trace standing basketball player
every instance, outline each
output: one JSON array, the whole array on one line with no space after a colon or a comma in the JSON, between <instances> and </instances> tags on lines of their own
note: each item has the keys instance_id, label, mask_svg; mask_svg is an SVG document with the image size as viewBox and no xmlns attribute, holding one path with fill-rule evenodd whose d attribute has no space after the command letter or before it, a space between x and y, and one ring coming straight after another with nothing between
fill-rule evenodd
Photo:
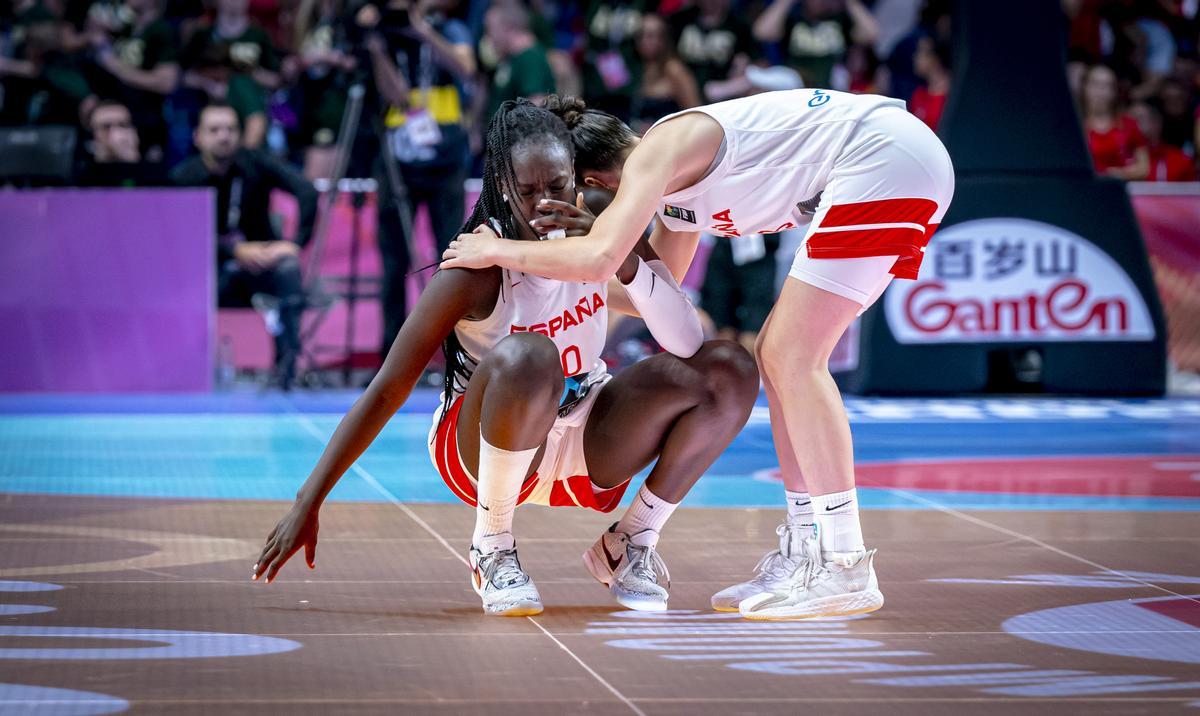
<instances>
[{"instance_id":1,"label":"standing basketball player","mask_svg":"<svg viewBox=\"0 0 1200 716\"><path fill-rule=\"evenodd\" d=\"M584 282L562 281L491 267L480 270L451 269L437 272L401 330L378 376L342 421L288 515L272 531L253 571L268 581L301 546L311 568L316 548L319 507L338 479L362 453L405 400L436 347L444 343L448 363L444 405L437 411L430 437L431 459L452 493L477 509L470 551L473 584L488 615L530 615L542 611L541 595L519 562L512 528L514 508L521 503L584 507L608 513L617 506L632 476L653 461L655 466L627 512L583 555L587 568L626 608L665 610L669 577L656 547L660 531L683 496L728 445L747 420L759 386L752 355L732 342L703 343L698 317L670 273L645 242L639 242L614 271L617 278ZM483 190L468 225L490 224L502 236L533 242L540 234L585 234L593 217L569 201L576 198L572 139L561 118L524 100L504 103L489 126ZM639 313L667 353L644 360L611 379L601 358L610 307Z\"/></svg>"},{"instance_id":2,"label":"standing basketball player","mask_svg":"<svg viewBox=\"0 0 1200 716\"><path fill-rule=\"evenodd\" d=\"M445 253L446 266L480 267L493 265L568 280L593 280L613 273L650 219L659 217L650 243L679 277L691 260L700 231L726 236L778 232L808 222L807 236L755 347L769 402L772 431L785 482L788 515L780 529L780 549L763 558L753 579L713 595L713 607L765 619L854 614L878 609L884 602L860 528L849 423L827 363L835 344L854 318L877 299L893 277L915 279L927 244L952 198L954 179L949 155L930 129L906 112L902 100L821 90L796 90L766 93L689 110L662 119L641 139L615 117L586 108L579 100L552 98L550 105L570 125L577 149L576 168L584 184L616 189L616 197L586 237L541 244L498 241L490 230L459 237Z\"/></svg>"}]
</instances>

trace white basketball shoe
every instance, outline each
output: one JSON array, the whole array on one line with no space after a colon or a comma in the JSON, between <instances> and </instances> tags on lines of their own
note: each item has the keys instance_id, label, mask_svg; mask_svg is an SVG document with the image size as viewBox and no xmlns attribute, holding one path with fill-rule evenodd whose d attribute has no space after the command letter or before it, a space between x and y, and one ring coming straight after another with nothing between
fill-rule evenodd
<instances>
[{"instance_id":1,"label":"white basketball shoe","mask_svg":"<svg viewBox=\"0 0 1200 716\"><path fill-rule=\"evenodd\" d=\"M482 600L484 614L496 616L530 616L540 614L544 609L537 589L529 575L520 566L514 541L513 547L484 554L473 546L470 551L470 563L472 570L472 586Z\"/></svg>"},{"instance_id":2,"label":"white basketball shoe","mask_svg":"<svg viewBox=\"0 0 1200 716\"><path fill-rule=\"evenodd\" d=\"M670 575L665 563L652 544L648 545L651 529L632 535L617 531L614 523L582 557L585 565L592 576L609 588L610 592L619 604L629 609L640 611L663 611L667 609L668 591L660 582L664 580L669 587Z\"/></svg>"},{"instance_id":3,"label":"white basketball shoe","mask_svg":"<svg viewBox=\"0 0 1200 716\"><path fill-rule=\"evenodd\" d=\"M751 580L731 586L713 595L710 601L714 610L725 612L739 611L739 605L745 600L751 597L787 588L790 578L806 557L801 545L807 539L811 538L814 531L813 527L795 525L785 522L776 528L776 534L780 537L779 548L766 554L755 567L755 575Z\"/></svg>"},{"instance_id":4,"label":"white basketball shoe","mask_svg":"<svg viewBox=\"0 0 1200 716\"><path fill-rule=\"evenodd\" d=\"M823 562L818 540L814 537L803 542L805 557L784 586L744 599L738 607L743 618L754 620L775 620L846 616L874 611L882 607L884 601L873 566L874 550L842 560Z\"/></svg>"}]
</instances>

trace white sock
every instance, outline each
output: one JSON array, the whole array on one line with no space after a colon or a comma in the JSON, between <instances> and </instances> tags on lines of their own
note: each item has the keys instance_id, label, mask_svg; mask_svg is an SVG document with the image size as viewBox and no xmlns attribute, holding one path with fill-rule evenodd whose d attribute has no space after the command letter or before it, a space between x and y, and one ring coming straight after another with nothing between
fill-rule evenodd
<instances>
[{"instance_id":1,"label":"white sock","mask_svg":"<svg viewBox=\"0 0 1200 716\"><path fill-rule=\"evenodd\" d=\"M826 561L851 559L865 551L860 523L856 489L822 495L812 495L811 500L817 526L822 555Z\"/></svg>"},{"instance_id":2,"label":"white sock","mask_svg":"<svg viewBox=\"0 0 1200 716\"><path fill-rule=\"evenodd\" d=\"M796 492L785 490L787 505L787 520L789 524L810 527L814 527L814 512L809 492Z\"/></svg>"},{"instance_id":3,"label":"white sock","mask_svg":"<svg viewBox=\"0 0 1200 716\"><path fill-rule=\"evenodd\" d=\"M645 532L635 542L641 546L653 546L657 544L659 533L677 506L653 494L644 483L626 512L617 525L616 530L633 536Z\"/></svg>"},{"instance_id":4,"label":"white sock","mask_svg":"<svg viewBox=\"0 0 1200 716\"><path fill-rule=\"evenodd\" d=\"M483 437L481 432L477 484L477 497L476 520L472 540L473 546L485 554L501 549L511 549L514 544L512 533L513 516L521 485L538 448L518 451L504 450L491 445Z\"/></svg>"}]
</instances>

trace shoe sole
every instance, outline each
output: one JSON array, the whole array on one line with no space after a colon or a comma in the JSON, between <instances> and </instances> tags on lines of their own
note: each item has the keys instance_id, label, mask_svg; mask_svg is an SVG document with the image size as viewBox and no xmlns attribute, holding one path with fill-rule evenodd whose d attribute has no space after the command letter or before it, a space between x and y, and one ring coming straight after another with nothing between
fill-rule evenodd
<instances>
[{"instance_id":1,"label":"shoe sole","mask_svg":"<svg viewBox=\"0 0 1200 716\"><path fill-rule=\"evenodd\" d=\"M660 612L668 610L666 602L647 602L627 597L621 595L613 594L618 604L634 611L647 612Z\"/></svg>"},{"instance_id":2,"label":"shoe sole","mask_svg":"<svg viewBox=\"0 0 1200 716\"><path fill-rule=\"evenodd\" d=\"M543 607L540 603L530 602L521 602L510 607L503 611L489 611L485 606L483 612L488 616L514 617L536 616L543 612Z\"/></svg>"},{"instance_id":3,"label":"shoe sole","mask_svg":"<svg viewBox=\"0 0 1200 716\"><path fill-rule=\"evenodd\" d=\"M885 599L879 590L867 590L849 597L843 596L828 597L803 604L751 612L740 612L745 619L756 621L783 621L824 617L833 617L848 616L873 612L881 608Z\"/></svg>"},{"instance_id":4,"label":"shoe sole","mask_svg":"<svg viewBox=\"0 0 1200 716\"><path fill-rule=\"evenodd\" d=\"M544 607L540 601L522 600L501 611L489 610L486 604L482 606L485 616L521 617L526 616L533 616L543 613ZM474 579L470 579L473 590L482 600L483 596L481 589L475 585Z\"/></svg>"},{"instance_id":5,"label":"shoe sole","mask_svg":"<svg viewBox=\"0 0 1200 716\"><path fill-rule=\"evenodd\" d=\"M713 611L724 613L736 613L740 611L738 607L720 607L713 605L712 608Z\"/></svg>"}]
</instances>

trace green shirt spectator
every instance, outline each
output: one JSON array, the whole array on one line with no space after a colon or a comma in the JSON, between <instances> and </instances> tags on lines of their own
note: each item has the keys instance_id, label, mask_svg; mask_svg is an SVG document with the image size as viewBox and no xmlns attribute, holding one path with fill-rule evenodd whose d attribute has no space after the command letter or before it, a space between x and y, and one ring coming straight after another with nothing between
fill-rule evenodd
<instances>
[{"instance_id":1,"label":"green shirt spectator","mask_svg":"<svg viewBox=\"0 0 1200 716\"><path fill-rule=\"evenodd\" d=\"M153 157L160 154L167 141L167 128L163 113L165 98L175 90L179 79L178 42L176 34L171 25L162 19L158 0L129 0L124 7L130 14L114 13L105 21L92 21L89 34L94 50L94 66L89 78L93 91L102 99L118 101L127 107L140 131L144 152Z\"/></svg>"},{"instance_id":2,"label":"green shirt spectator","mask_svg":"<svg viewBox=\"0 0 1200 716\"><path fill-rule=\"evenodd\" d=\"M584 96L588 98L589 105L612 113L623 119L628 118L630 101L637 86L641 71L634 49L634 38L640 27L644 16L655 11L657 3L649 0L590 0L585 20L586 50L583 66L583 82Z\"/></svg>"},{"instance_id":3,"label":"green shirt spectator","mask_svg":"<svg viewBox=\"0 0 1200 716\"><path fill-rule=\"evenodd\" d=\"M799 72L807 87L830 88L833 83L833 70L844 58L851 44L873 45L878 36L879 27L871 12L858 0L824 0L804 2L798 9L796 0L774 0L754 23L754 35L760 42L777 43L786 64Z\"/></svg>"},{"instance_id":4,"label":"green shirt spectator","mask_svg":"<svg viewBox=\"0 0 1200 716\"><path fill-rule=\"evenodd\" d=\"M218 0L216 21L197 29L181 52L180 61L185 70L183 86L204 91L212 101L226 101L233 106L243 124L242 141L244 146L255 148L262 145L267 130L266 107L267 92L280 86L280 62L268 35L263 29L251 23L247 14L248 0Z\"/></svg>"},{"instance_id":5,"label":"green shirt spectator","mask_svg":"<svg viewBox=\"0 0 1200 716\"><path fill-rule=\"evenodd\" d=\"M485 19L488 39L500 59L494 74L484 126L503 101L525 97L535 101L556 91L556 81L547 57L547 52L532 32L528 13L523 8L498 6L490 9Z\"/></svg>"}]
</instances>

